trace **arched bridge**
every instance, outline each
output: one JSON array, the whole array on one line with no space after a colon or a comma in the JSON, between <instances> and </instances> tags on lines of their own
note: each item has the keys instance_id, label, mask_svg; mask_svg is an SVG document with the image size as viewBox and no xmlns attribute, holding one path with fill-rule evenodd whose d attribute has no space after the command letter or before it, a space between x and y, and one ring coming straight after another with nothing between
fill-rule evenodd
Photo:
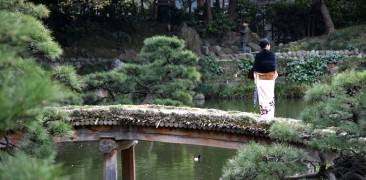
<instances>
[{"instance_id":1,"label":"arched bridge","mask_svg":"<svg viewBox=\"0 0 366 180\"><path fill-rule=\"evenodd\" d=\"M277 140L269 138L269 128L271 123L261 123L257 121L259 116L257 114L234 111L224 111L213 109L206 109L183 107L175 107L152 105L115 105L111 106L73 106L58 108L59 111L68 113L70 122L74 129L73 135L68 138L55 138L55 142L60 142L71 141L75 142L82 141L99 141L99 150L105 154L104 179L117 179L117 151L122 150L122 158L123 180L130 180L135 179L134 151L136 140L157 141L163 142L200 145L224 148L237 149L241 145L250 141L255 141L265 143L270 143ZM274 121L299 121L299 120L283 118L275 118Z\"/></svg>"}]
</instances>

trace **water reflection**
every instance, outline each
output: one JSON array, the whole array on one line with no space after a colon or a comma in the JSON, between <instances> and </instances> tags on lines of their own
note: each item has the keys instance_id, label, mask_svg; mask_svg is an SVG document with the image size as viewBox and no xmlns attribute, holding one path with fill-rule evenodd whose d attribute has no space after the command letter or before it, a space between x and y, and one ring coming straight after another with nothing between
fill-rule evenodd
<instances>
[{"instance_id":1,"label":"water reflection","mask_svg":"<svg viewBox=\"0 0 366 180\"><path fill-rule=\"evenodd\" d=\"M213 148L191 145L180 145L156 142L139 141L136 147L136 163L137 179L146 180L197 180L218 179L221 175L221 168L227 160L235 154L234 150L223 149L219 148ZM63 143L58 145L58 154L57 161L63 163L67 173L70 175L71 179L85 180L102 179L102 166L103 156L98 150L98 143L94 142L85 142L81 143ZM193 160L196 155L201 155L201 160L197 162Z\"/></svg>"},{"instance_id":2,"label":"water reflection","mask_svg":"<svg viewBox=\"0 0 366 180\"><path fill-rule=\"evenodd\" d=\"M192 145L183 145L155 142L139 141L136 147L136 168L138 180L217 180L221 176L222 168L226 161L234 155L236 151L225 149L215 148ZM58 144L58 154L57 161L64 164L66 172L70 175L71 179L84 180L94 180L102 179L103 157L98 148L98 144L94 142L82 143L66 143ZM207 108L214 108L226 110L251 111L256 111L251 102L247 102L240 100L207 100L203 106ZM304 105L300 100L283 100L279 99L276 103L276 116L289 117L297 118ZM202 156L201 161L196 162L192 159L198 155ZM120 162L120 154L118 159Z\"/></svg>"}]
</instances>

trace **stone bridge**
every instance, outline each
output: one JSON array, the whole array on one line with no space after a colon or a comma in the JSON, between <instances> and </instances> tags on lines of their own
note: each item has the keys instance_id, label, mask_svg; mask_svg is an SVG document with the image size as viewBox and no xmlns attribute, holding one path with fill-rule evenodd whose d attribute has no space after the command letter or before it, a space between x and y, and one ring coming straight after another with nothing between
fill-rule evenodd
<instances>
[{"instance_id":1,"label":"stone bridge","mask_svg":"<svg viewBox=\"0 0 366 180\"><path fill-rule=\"evenodd\" d=\"M73 106L57 108L60 111L68 113L69 117L69 121L74 128L72 137L66 138L55 138L55 142L62 142L99 141L99 150L104 153L104 179L117 179L117 152L121 149L122 162L123 180L135 180L135 145L138 140L155 141L171 143L189 144L234 149L238 149L240 145L244 144L250 141L254 141L262 143L271 143L278 140L269 138L269 130L271 123L261 123L257 122L259 115L251 113L234 111L224 111L213 109L206 109L183 107L175 107L152 105L115 105L111 106ZM274 121L294 121L295 123L300 120L281 118L275 118Z\"/></svg>"}]
</instances>

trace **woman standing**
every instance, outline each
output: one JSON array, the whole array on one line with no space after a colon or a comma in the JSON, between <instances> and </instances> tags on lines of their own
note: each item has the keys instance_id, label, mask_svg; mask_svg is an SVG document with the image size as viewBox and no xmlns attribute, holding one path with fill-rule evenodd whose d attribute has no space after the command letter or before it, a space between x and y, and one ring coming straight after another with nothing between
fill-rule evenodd
<instances>
[{"instance_id":1,"label":"woman standing","mask_svg":"<svg viewBox=\"0 0 366 180\"><path fill-rule=\"evenodd\" d=\"M271 46L267 39L261 39L259 45L261 50L255 57L255 61L253 67L254 75L254 79L256 87L258 93L258 97L260 110L260 121L268 121L274 118L275 113L274 90L275 84L275 80L278 75L276 69L276 61L274 53L270 51Z\"/></svg>"}]
</instances>

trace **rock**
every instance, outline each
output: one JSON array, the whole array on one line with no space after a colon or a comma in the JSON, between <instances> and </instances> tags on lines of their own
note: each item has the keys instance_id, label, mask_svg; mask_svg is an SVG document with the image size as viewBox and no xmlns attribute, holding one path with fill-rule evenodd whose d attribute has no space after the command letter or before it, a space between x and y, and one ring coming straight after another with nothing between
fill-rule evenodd
<instances>
[{"instance_id":1,"label":"rock","mask_svg":"<svg viewBox=\"0 0 366 180\"><path fill-rule=\"evenodd\" d=\"M233 54L234 53L232 49L225 47L223 47L222 50L225 54Z\"/></svg>"},{"instance_id":2,"label":"rock","mask_svg":"<svg viewBox=\"0 0 366 180\"><path fill-rule=\"evenodd\" d=\"M304 55L303 56L302 51L298 51L295 53L297 57L303 57Z\"/></svg>"},{"instance_id":3,"label":"rock","mask_svg":"<svg viewBox=\"0 0 366 180\"><path fill-rule=\"evenodd\" d=\"M309 54L312 55L316 55L316 51L315 50L311 50Z\"/></svg>"},{"instance_id":4,"label":"rock","mask_svg":"<svg viewBox=\"0 0 366 180\"><path fill-rule=\"evenodd\" d=\"M201 48L202 42L200 37L197 31L191 27L188 27L186 23L183 23L183 25L180 31L180 32L179 36L183 39L185 40L186 47L191 50L198 55L201 55Z\"/></svg>"},{"instance_id":5,"label":"rock","mask_svg":"<svg viewBox=\"0 0 366 180\"><path fill-rule=\"evenodd\" d=\"M338 69L338 67L334 64L329 64L327 65L328 69L327 67L329 73L332 75L335 75L337 73Z\"/></svg>"},{"instance_id":6,"label":"rock","mask_svg":"<svg viewBox=\"0 0 366 180\"><path fill-rule=\"evenodd\" d=\"M259 42L261 38L260 37L259 35L253 32L250 32L252 33L248 33L250 34L249 39L250 42L254 42L255 43Z\"/></svg>"},{"instance_id":7,"label":"rock","mask_svg":"<svg viewBox=\"0 0 366 180\"><path fill-rule=\"evenodd\" d=\"M225 53L223 52L221 47L217 45L212 48L212 49L216 56L217 55L219 57L223 57Z\"/></svg>"},{"instance_id":8,"label":"rock","mask_svg":"<svg viewBox=\"0 0 366 180\"><path fill-rule=\"evenodd\" d=\"M210 50L209 52L209 46L202 46L201 48L203 56L204 55L209 55Z\"/></svg>"},{"instance_id":9,"label":"rock","mask_svg":"<svg viewBox=\"0 0 366 180\"><path fill-rule=\"evenodd\" d=\"M251 42L249 42L248 45L253 51L260 51L261 50L260 46L255 43Z\"/></svg>"},{"instance_id":10,"label":"rock","mask_svg":"<svg viewBox=\"0 0 366 180\"><path fill-rule=\"evenodd\" d=\"M123 61L124 60L133 60L137 58L137 52L133 49L127 49L125 50L124 51L124 52L120 54L118 58Z\"/></svg>"},{"instance_id":11,"label":"rock","mask_svg":"<svg viewBox=\"0 0 366 180\"><path fill-rule=\"evenodd\" d=\"M222 43L220 43L224 46L230 46L234 44L240 43L241 39L240 38L240 34L237 32L228 32L223 36L226 38L222 38Z\"/></svg>"},{"instance_id":12,"label":"rock","mask_svg":"<svg viewBox=\"0 0 366 180\"><path fill-rule=\"evenodd\" d=\"M120 59L115 59L112 63L112 68L114 69L122 66L123 63L122 62Z\"/></svg>"},{"instance_id":13,"label":"rock","mask_svg":"<svg viewBox=\"0 0 366 180\"><path fill-rule=\"evenodd\" d=\"M240 50L240 48L238 46L232 45L231 48L234 53L241 51Z\"/></svg>"},{"instance_id":14,"label":"rock","mask_svg":"<svg viewBox=\"0 0 366 180\"><path fill-rule=\"evenodd\" d=\"M204 100L205 98L204 94L200 93L196 94L193 98L193 100Z\"/></svg>"},{"instance_id":15,"label":"rock","mask_svg":"<svg viewBox=\"0 0 366 180\"><path fill-rule=\"evenodd\" d=\"M211 45L209 41L208 40L204 40L203 42L203 46L207 46L210 47Z\"/></svg>"},{"instance_id":16,"label":"rock","mask_svg":"<svg viewBox=\"0 0 366 180\"><path fill-rule=\"evenodd\" d=\"M99 90L96 90L95 94L98 99L102 99L110 97L109 96L109 94L107 90L101 89L97 89Z\"/></svg>"},{"instance_id":17,"label":"rock","mask_svg":"<svg viewBox=\"0 0 366 180\"><path fill-rule=\"evenodd\" d=\"M75 69L80 69L82 66L80 62L76 61L74 64L74 66L77 68Z\"/></svg>"}]
</instances>

